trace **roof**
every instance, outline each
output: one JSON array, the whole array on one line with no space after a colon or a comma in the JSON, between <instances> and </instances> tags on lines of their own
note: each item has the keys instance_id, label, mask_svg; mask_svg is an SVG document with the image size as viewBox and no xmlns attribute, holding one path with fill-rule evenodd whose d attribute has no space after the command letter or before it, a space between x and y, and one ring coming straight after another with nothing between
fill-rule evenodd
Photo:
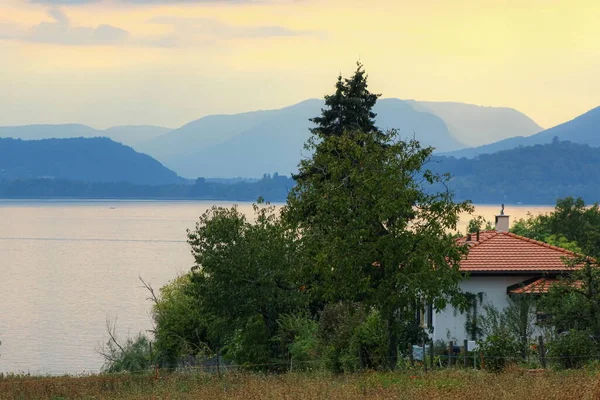
<instances>
[{"instance_id":1,"label":"roof","mask_svg":"<svg viewBox=\"0 0 600 400\"><path fill-rule=\"evenodd\" d=\"M559 272L572 270L565 263L565 258L575 259L579 254L549 244L507 232L489 231L479 232L479 241L476 234L467 235L457 241L461 244L467 244L469 248L468 255L460 262L460 270L466 272L488 273L505 272L514 272L518 273L529 272Z\"/></svg>"},{"instance_id":2,"label":"roof","mask_svg":"<svg viewBox=\"0 0 600 400\"><path fill-rule=\"evenodd\" d=\"M537 279L530 283L518 286L512 289L509 288L509 293L514 294L538 294L547 293L552 285L553 286L560 281L555 278L542 277Z\"/></svg>"},{"instance_id":3,"label":"roof","mask_svg":"<svg viewBox=\"0 0 600 400\"><path fill-rule=\"evenodd\" d=\"M535 279L523 282L520 284L513 285L508 288L508 293L515 294L540 294L547 293L552 286L557 284L561 282L561 280L557 278L545 277ZM574 288L580 288L584 285L582 281L563 281L563 283Z\"/></svg>"}]
</instances>

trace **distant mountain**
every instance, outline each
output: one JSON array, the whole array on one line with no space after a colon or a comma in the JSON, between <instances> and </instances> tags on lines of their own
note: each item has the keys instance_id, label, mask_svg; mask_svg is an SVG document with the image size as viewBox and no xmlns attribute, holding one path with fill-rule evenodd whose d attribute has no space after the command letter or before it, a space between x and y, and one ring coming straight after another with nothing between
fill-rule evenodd
<instances>
[{"instance_id":1,"label":"distant mountain","mask_svg":"<svg viewBox=\"0 0 600 400\"><path fill-rule=\"evenodd\" d=\"M67 138L88 137L102 136L99 131L89 126L78 124L66 124L56 125L41 124L37 125L11 126L0 127L0 138L10 138L28 140L34 140L54 138Z\"/></svg>"},{"instance_id":2,"label":"distant mountain","mask_svg":"<svg viewBox=\"0 0 600 400\"><path fill-rule=\"evenodd\" d=\"M468 148L443 154L447 156L472 158L482 154L489 154L504 150L512 149L521 146L530 146L538 144L546 144L551 142L555 136L561 141L570 141L574 143L585 144L594 147L600 147L600 107L597 107L572 120L528 137L517 136L486 145L472 148Z\"/></svg>"},{"instance_id":3,"label":"distant mountain","mask_svg":"<svg viewBox=\"0 0 600 400\"><path fill-rule=\"evenodd\" d=\"M183 176L193 178L200 176L220 178L236 176L259 177L266 172L277 172L288 174L296 171L301 157L309 155L302 148L309 136L310 118L318 116L324 104L322 100L308 100L292 106L276 110L261 111L232 115L209 116L183 126L138 147L142 151L146 152ZM396 99L381 99L373 110L378 114L376 122L382 129L397 128L405 138L415 136L425 145L431 145L442 150L457 149L465 146L451 135L443 121L438 117L430 113L415 110L409 103Z\"/></svg>"},{"instance_id":4,"label":"distant mountain","mask_svg":"<svg viewBox=\"0 0 600 400\"><path fill-rule=\"evenodd\" d=\"M550 144L520 147L491 154L484 154L473 159L435 156L428 165L429 169L442 173L448 172L453 176L449 186L460 199L469 199L479 203L502 203L553 204L558 197L581 196L589 202L600 201L600 164L600 152L595 148L580 144L554 141Z\"/></svg>"},{"instance_id":5,"label":"distant mountain","mask_svg":"<svg viewBox=\"0 0 600 400\"><path fill-rule=\"evenodd\" d=\"M183 155L190 155L209 147L226 141L237 136L261 123L265 120L275 115L278 110L259 111L230 115L212 115L201 118L137 146L139 150L153 155L165 161Z\"/></svg>"},{"instance_id":6,"label":"distant mountain","mask_svg":"<svg viewBox=\"0 0 600 400\"><path fill-rule=\"evenodd\" d=\"M101 132L101 134L95 136L104 136L116 141L135 148L139 145L165 134L171 130L170 128L146 125L139 126L117 126L109 128Z\"/></svg>"},{"instance_id":7,"label":"distant mountain","mask_svg":"<svg viewBox=\"0 0 600 400\"><path fill-rule=\"evenodd\" d=\"M474 147L516 136L529 136L544 130L539 125L526 115L512 108L482 106L453 102L434 102L409 100L409 102L417 109L432 113L440 117L446 124L452 135L462 142Z\"/></svg>"},{"instance_id":8,"label":"distant mountain","mask_svg":"<svg viewBox=\"0 0 600 400\"><path fill-rule=\"evenodd\" d=\"M170 131L168 128L153 126L118 126L103 130L98 130L88 126L79 124L46 125L45 124L35 125L13 126L0 127L0 138L10 138L28 140L34 140L54 138L78 138L107 137L115 141L131 146L136 146L149 140L153 139Z\"/></svg>"},{"instance_id":9,"label":"distant mountain","mask_svg":"<svg viewBox=\"0 0 600 400\"><path fill-rule=\"evenodd\" d=\"M135 184L149 185L183 183L184 180L155 160L150 156L136 152L131 148L115 142L107 138L74 138L72 139L48 139L40 140L0 139L0 180L47 178L66 180L92 182L127 182Z\"/></svg>"},{"instance_id":10,"label":"distant mountain","mask_svg":"<svg viewBox=\"0 0 600 400\"><path fill-rule=\"evenodd\" d=\"M87 137L108 137L115 141L131 146L137 151L149 154L182 176L193 178L200 176L215 178L247 177L258 178L266 172L280 172L285 174L294 173L301 158L309 155L304 151L303 146L309 136L310 118L320 115L325 103L321 100L312 99L282 109L257 111L230 115L211 115L191 122L175 130L152 126L120 126L98 131L88 126L75 124L61 125L36 125L12 127L0 127L0 137L29 139ZM483 107L460 103L422 102L389 98L379 100L374 110L377 114L376 123L382 129L397 128L405 139L415 137L424 145L435 147L437 153L456 151L472 144L486 143L515 134L529 135L541 129L536 123L518 111L507 108Z\"/></svg>"}]
</instances>

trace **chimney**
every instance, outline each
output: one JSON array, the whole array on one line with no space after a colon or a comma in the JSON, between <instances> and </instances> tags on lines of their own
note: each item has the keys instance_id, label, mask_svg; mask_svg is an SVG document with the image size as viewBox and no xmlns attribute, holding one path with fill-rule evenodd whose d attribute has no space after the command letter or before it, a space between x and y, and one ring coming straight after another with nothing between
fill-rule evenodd
<instances>
[{"instance_id":1,"label":"chimney","mask_svg":"<svg viewBox=\"0 0 600 400\"><path fill-rule=\"evenodd\" d=\"M502 208L501 209L500 214L496 215L495 218L495 230L499 232L508 232L509 230L509 215L505 215L504 212L504 204L502 204Z\"/></svg>"}]
</instances>

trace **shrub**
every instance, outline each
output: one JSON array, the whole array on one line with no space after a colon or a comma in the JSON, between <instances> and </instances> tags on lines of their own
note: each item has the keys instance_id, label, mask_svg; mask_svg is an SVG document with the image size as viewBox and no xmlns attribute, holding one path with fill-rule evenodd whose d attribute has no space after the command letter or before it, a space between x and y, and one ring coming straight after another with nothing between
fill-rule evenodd
<instances>
[{"instance_id":1,"label":"shrub","mask_svg":"<svg viewBox=\"0 0 600 400\"><path fill-rule=\"evenodd\" d=\"M386 354L388 341L385 321L381 318L381 314L376 311L371 311L362 323L356 327L350 341L349 351L344 356L344 370L349 371L356 370L358 361L358 368L377 369L383 369L386 364Z\"/></svg>"},{"instance_id":2,"label":"shrub","mask_svg":"<svg viewBox=\"0 0 600 400\"><path fill-rule=\"evenodd\" d=\"M318 363L319 356L317 346L318 346L317 335L318 326L317 322L302 314L283 314L278 320L278 334L275 338L287 349L290 359L290 369L299 370L309 370L319 366Z\"/></svg>"},{"instance_id":3,"label":"shrub","mask_svg":"<svg viewBox=\"0 0 600 400\"><path fill-rule=\"evenodd\" d=\"M517 361L520 347L520 343L511 335L505 331L498 330L493 334L489 335L485 340L478 341L480 351L483 355L485 368L490 371L495 372L501 372L509 363Z\"/></svg>"},{"instance_id":4,"label":"shrub","mask_svg":"<svg viewBox=\"0 0 600 400\"><path fill-rule=\"evenodd\" d=\"M126 342L121 346L112 334L110 341L104 346L100 352L105 357L105 363L102 369L106 372L110 373L125 372L141 372L148 371L154 364L154 356L151 341L145 336L141 334L134 338L128 338Z\"/></svg>"},{"instance_id":5,"label":"shrub","mask_svg":"<svg viewBox=\"0 0 600 400\"><path fill-rule=\"evenodd\" d=\"M597 351L598 347L590 332L581 330L571 330L557 336L556 338L548 343L548 355L554 362L557 367L565 369L578 368L582 367L590 361Z\"/></svg>"}]
</instances>

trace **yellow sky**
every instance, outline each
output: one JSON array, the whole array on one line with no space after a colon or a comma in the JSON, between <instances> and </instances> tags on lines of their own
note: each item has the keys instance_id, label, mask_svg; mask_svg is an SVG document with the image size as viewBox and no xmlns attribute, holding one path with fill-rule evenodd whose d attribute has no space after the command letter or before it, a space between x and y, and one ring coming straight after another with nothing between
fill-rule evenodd
<instances>
[{"instance_id":1,"label":"yellow sky","mask_svg":"<svg viewBox=\"0 0 600 400\"><path fill-rule=\"evenodd\" d=\"M423 100L452 101L517 108L548 128L600 105L600 3L596 0L567 1L539 0L436 0L319 0L226 1L190 0L178 4L174 1L110 0L80 0L90 4L74 5L77 0L4 0L0 6L0 125L77 122L101 128L121 124L153 124L175 127L204 115L280 107L330 92L338 72L350 73L359 57L370 74L371 89L388 97Z\"/></svg>"}]
</instances>

